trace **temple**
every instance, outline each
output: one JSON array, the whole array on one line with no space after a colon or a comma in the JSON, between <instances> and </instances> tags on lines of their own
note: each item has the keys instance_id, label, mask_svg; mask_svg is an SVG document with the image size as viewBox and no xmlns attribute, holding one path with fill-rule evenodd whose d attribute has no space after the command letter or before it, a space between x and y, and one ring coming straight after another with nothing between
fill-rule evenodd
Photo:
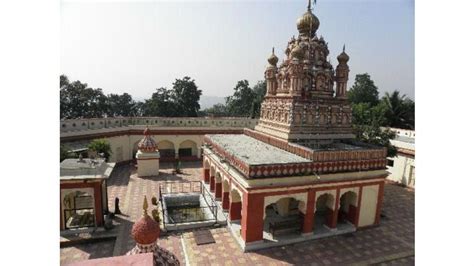
<instances>
[{"instance_id":1,"label":"temple","mask_svg":"<svg viewBox=\"0 0 474 266\"><path fill-rule=\"evenodd\" d=\"M150 135L150 131L148 127L143 131L144 136L138 144L138 150L136 154L137 168L137 175L141 177L150 176L155 176L159 175L159 164L160 154L158 150L158 146L154 139Z\"/></svg>"},{"instance_id":2,"label":"temple","mask_svg":"<svg viewBox=\"0 0 474 266\"><path fill-rule=\"evenodd\" d=\"M279 66L279 60L273 51L268 60L269 64L264 73L267 84L267 92L261 107L260 119L254 130L244 129L242 134L209 134L204 137L203 156L203 182L207 184L228 216L228 224L234 237L244 250L248 250L303 241L338 234L352 232L360 228L379 224L384 188L384 181L387 176L385 148L356 141L352 132L351 107L346 95L349 70L348 64L349 58L344 49L337 58L338 64L335 70L328 59L329 51L327 42L318 34L319 20L313 13L309 0L307 10L297 21L298 38L292 37L285 50L286 57Z\"/></svg>"}]
</instances>

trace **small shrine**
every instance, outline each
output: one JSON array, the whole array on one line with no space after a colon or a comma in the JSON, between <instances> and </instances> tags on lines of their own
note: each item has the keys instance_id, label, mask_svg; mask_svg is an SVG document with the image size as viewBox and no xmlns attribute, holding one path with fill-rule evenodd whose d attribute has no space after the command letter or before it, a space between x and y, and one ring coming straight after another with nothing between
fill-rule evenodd
<instances>
[{"instance_id":1,"label":"small shrine","mask_svg":"<svg viewBox=\"0 0 474 266\"><path fill-rule=\"evenodd\" d=\"M169 251L157 245L157 240L160 235L160 227L159 223L149 216L147 212L148 206L147 200L145 195L143 205L143 214L141 218L133 225L131 233L133 238L136 242L136 246L126 254L129 255L134 255L146 253L153 253L153 257L154 265L180 265L179 261L175 255Z\"/></svg>"},{"instance_id":2,"label":"small shrine","mask_svg":"<svg viewBox=\"0 0 474 266\"><path fill-rule=\"evenodd\" d=\"M154 139L150 135L150 131L148 127L144 131L144 136L142 140L138 144L138 150L136 154L137 166L137 173L139 177L150 176L157 176L159 173L159 164L160 154L158 150L158 146Z\"/></svg>"},{"instance_id":3,"label":"small shrine","mask_svg":"<svg viewBox=\"0 0 474 266\"><path fill-rule=\"evenodd\" d=\"M108 163L103 159L85 159L81 156L78 158L65 159L60 163L60 194L61 204L60 215L61 219L60 230L74 229L78 229L90 227L99 227L104 225L104 215L109 212L107 202L107 180L115 167L115 163Z\"/></svg>"}]
</instances>

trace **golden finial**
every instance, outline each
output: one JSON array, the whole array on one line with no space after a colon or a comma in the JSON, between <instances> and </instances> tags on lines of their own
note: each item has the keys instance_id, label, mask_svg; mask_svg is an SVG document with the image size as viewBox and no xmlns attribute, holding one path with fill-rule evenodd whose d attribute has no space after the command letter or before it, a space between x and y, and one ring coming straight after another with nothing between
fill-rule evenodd
<instances>
[{"instance_id":1,"label":"golden finial","mask_svg":"<svg viewBox=\"0 0 474 266\"><path fill-rule=\"evenodd\" d=\"M144 196L143 209L143 216L148 216L147 209L148 209L148 205L146 196Z\"/></svg>"}]
</instances>

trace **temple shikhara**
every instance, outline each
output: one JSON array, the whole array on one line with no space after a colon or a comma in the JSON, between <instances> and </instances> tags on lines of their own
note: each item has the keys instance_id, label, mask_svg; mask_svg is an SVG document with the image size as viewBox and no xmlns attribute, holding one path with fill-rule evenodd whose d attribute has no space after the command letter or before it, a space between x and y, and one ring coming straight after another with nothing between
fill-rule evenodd
<instances>
[{"instance_id":1,"label":"temple shikhara","mask_svg":"<svg viewBox=\"0 0 474 266\"><path fill-rule=\"evenodd\" d=\"M308 2L307 10L297 21L298 36L291 38L285 50L285 57L281 63L273 51L268 60L269 64L264 73L267 84L267 92L261 107L260 119L254 130L244 129L242 134L209 134L204 137L203 158L203 179L228 215L230 230L242 248L248 250L296 242L355 231L360 228L379 224L384 191L384 181L388 173L386 169L386 148L358 142L352 132L351 115L352 111L346 95L349 70L349 57L344 48L337 58L338 63L335 69L328 59L329 51L327 42L317 31L320 23Z\"/></svg>"}]
</instances>

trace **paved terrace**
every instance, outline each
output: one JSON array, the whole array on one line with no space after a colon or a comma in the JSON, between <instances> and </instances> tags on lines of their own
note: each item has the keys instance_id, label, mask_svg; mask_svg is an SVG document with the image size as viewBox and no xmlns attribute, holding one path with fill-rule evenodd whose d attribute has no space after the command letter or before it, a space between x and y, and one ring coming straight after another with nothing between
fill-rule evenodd
<instances>
[{"instance_id":1,"label":"paved terrace","mask_svg":"<svg viewBox=\"0 0 474 266\"><path fill-rule=\"evenodd\" d=\"M292 245L245 253L242 252L226 227L210 229L217 243L197 246L191 231L162 235L159 240L160 245L175 253L184 266L186 262L190 265L287 265L295 264L314 265L344 265L348 264L359 265L414 265L414 192L398 186L386 184L384 204L382 212L384 216L379 227L359 231L352 234L316 240ZM132 224L141 216L143 196L147 195L148 200L155 195L160 182L171 181L175 182L201 180L201 163L183 163L183 174L171 175L172 168L170 164L162 164L164 168L159 178L138 178L133 167L126 165L117 167L108 181L109 208L113 210L115 196L121 199L120 208L124 214L116 217L118 235L115 241L108 241L78 245L61 249L61 264L64 265L70 262L102 257L123 255L134 246L134 242L130 235Z\"/></svg>"}]
</instances>

